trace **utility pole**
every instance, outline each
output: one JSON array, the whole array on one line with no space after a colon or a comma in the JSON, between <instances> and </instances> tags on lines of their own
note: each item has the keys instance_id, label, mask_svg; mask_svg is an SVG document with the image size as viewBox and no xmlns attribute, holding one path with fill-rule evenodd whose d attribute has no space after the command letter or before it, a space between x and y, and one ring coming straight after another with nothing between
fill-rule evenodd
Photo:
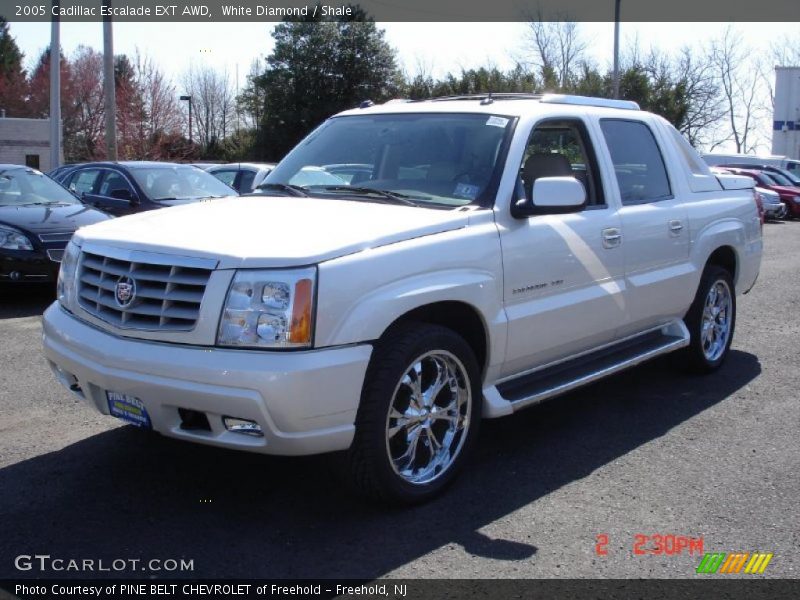
<instances>
[{"instance_id":1,"label":"utility pole","mask_svg":"<svg viewBox=\"0 0 800 600\"><path fill-rule=\"evenodd\" d=\"M614 35L614 46L613 69L613 98L618 99L619 97L619 87L620 83L619 76L619 38L620 16L620 6L621 0L615 0L615 12Z\"/></svg>"},{"instance_id":2,"label":"utility pole","mask_svg":"<svg viewBox=\"0 0 800 600\"><path fill-rule=\"evenodd\" d=\"M105 107L105 131L107 160L112 161L118 160L117 147L115 86L112 19L110 15L103 17L104 57L104 85ZM111 0L103 0L103 6L110 7Z\"/></svg>"},{"instance_id":3,"label":"utility pole","mask_svg":"<svg viewBox=\"0 0 800 600\"><path fill-rule=\"evenodd\" d=\"M188 101L189 113L189 142L191 146L193 144L192 131L192 95L184 95L180 96L180 101Z\"/></svg>"},{"instance_id":4,"label":"utility pole","mask_svg":"<svg viewBox=\"0 0 800 600\"><path fill-rule=\"evenodd\" d=\"M61 135L60 63L60 20L57 9L52 12L50 56L50 170L60 166L61 158L61 148L62 144ZM53 0L53 7L58 7L58 0Z\"/></svg>"}]
</instances>

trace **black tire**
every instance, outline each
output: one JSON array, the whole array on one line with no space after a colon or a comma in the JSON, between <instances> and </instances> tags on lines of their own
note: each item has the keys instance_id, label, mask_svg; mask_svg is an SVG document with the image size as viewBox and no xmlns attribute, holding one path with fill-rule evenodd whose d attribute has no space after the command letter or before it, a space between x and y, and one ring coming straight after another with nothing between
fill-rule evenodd
<instances>
[{"instance_id":1,"label":"black tire","mask_svg":"<svg viewBox=\"0 0 800 600\"><path fill-rule=\"evenodd\" d=\"M690 345L678 354L680 366L692 373L705 374L713 372L720 368L728 354L735 330L736 314L736 296L732 276L729 271L717 265L710 264L706 266L702 275L695 298L689 310L685 316L684 321L690 333ZM704 307L713 287L719 285L727 286L730 296L730 303L727 339L718 354L714 352L709 353L709 349L704 344L703 335L704 317Z\"/></svg>"},{"instance_id":2,"label":"black tire","mask_svg":"<svg viewBox=\"0 0 800 600\"><path fill-rule=\"evenodd\" d=\"M356 431L348 456L348 466L351 480L358 491L373 500L388 504L414 504L427 501L442 491L455 477L467 458L476 438L480 421L482 397L479 368L472 349L458 334L443 326L419 323L407 323L390 330L376 343L366 377L356 421ZM451 442L447 442L448 431L441 435L443 445L458 448L450 454L455 456L445 467L433 467L432 480L413 482L396 470L391 456L393 443L412 445L408 436L411 429L403 425L394 436L389 434L390 423L398 427L402 420L390 417L390 407L404 404L403 392L408 391L406 414L414 406L412 388L401 382L417 362L426 366L420 379L420 390L425 379L430 385L432 372L429 365L438 367L439 357L460 374L449 381L458 381L455 394L452 387L442 386L430 401L434 403L453 397L452 405L456 405L469 394L469 404L463 403L455 412L460 416L417 420L412 426L415 432L424 429L423 422L427 422L428 431L419 432L412 444L417 448L425 447L409 461L412 475L416 461L433 465L433 444L440 441L438 435L431 439L434 429L464 427L451 435ZM440 414L446 414L443 406Z\"/></svg>"}]
</instances>

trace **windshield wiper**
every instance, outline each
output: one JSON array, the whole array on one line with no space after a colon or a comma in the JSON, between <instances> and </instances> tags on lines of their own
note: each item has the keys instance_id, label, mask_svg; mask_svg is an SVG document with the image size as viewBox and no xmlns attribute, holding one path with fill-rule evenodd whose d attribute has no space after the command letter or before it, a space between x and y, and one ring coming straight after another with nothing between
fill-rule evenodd
<instances>
[{"instance_id":1,"label":"windshield wiper","mask_svg":"<svg viewBox=\"0 0 800 600\"><path fill-rule=\"evenodd\" d=\"M391 191L365 187L357 187L345 185L321 185L319 186L313 186L314 190L318 190L328 192L342 192L360 195L369 195L376 196L385 201L389 201L394 203L418 207L419 203L415 202L411 198L426 199L423 197L418 197Z\"/></svg>"},{"instance_id":2,"label":"windshield wiper","mask_svg":"<svg viewBox=\"0 0 800 600\"><path fill-rule=\"evenodd\" d=\"M306 189L298 185L279 183L263 183L256 187L256 191L264 191L271 189L279 190L285 192L290 196L301 197L307 197L308 195Z\"/></svg>"}]
</instances>

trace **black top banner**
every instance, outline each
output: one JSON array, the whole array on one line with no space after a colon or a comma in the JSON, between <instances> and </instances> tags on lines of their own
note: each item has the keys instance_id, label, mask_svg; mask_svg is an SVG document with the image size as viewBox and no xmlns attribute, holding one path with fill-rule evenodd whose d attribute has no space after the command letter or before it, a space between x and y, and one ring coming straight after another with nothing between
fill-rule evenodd
<instances>
[{"instance_id":1,"label":"black top banner","mask_svg":"<svg viewBox=\"0 0 800 600\"><path fill-rule=\"evenodd\" d=\"M319 19L348 20L365 18L353 8L358 5L370 19L381 22L509 22L538 20L545 21L566 20L582 22L609 22L615 20L615 0L366 0L356 1L325 0L318 2L287 0L43 0L0 0L0 16L11 22L27 21L44 22L57 18L65 22L88 22L109 19L122 22L235 22ZM631 22L795 22L800 20L800 6L797 0L760 0L754 3L748 0L620 0L620 20Z\"/></svg>"}]
</instances>

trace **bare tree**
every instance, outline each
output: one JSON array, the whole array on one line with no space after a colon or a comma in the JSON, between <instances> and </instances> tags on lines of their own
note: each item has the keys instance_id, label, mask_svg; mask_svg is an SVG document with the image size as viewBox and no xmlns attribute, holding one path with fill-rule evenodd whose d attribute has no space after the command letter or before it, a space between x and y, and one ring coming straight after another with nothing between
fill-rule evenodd
<instances>
[{"instance_id":1,"label":"bare tree","mask_svg":"<svg viewBox=\"0 0 800 600\"><path fill-rule=\"evenodd\" d=\"M154 141L157 136L173 134L181 130L182 122L175 87L150 56L141 54L137 47L134 59L135 77L142 95L144 106L144 121L142 125L142 133L149 139ZM157 150L157 146L153 143L147 157L156 159L164 158L152 152Z\"/></svg>"},{"instance_id":2,"label":"bare tree","mask_svg":"<svg viewBox=\"0 0 800 600\"><path fill-rule=\"evenodd\" d=\"M71 117L69 130L65 136L65 154L72 160L96 160L103 154L104 104L102 81L103 65L102 55L89 47L81 45L75 50L70 67L72 96L68 99L71 105L65 112Z\"/></svg>"},{"instance_id":3,"label":"bare tree","mask_svg":"<svg viewBox=\"0 0 800 600\"><path fill-rule=\"evenodd\" d=\"M711 145L711 149L730 141L734 142L737 154L754 152L759 144L757 137L757 121L763 108L759 96L759 84L762 78L757 60L749 47L743 43L736 30L729 26L719 38L712 41L710 53L712 63L716 72L717 81L721 91L729 130Z\"/></svg>"},{"instance_id":4,"label":"bare tree","mask_svg":"<svg viewBox=\"0 0 800 600\"><path fill-rule=\"evenodd\" d=\"M796 67L800 66L800 42L786 34L785 35L772 41L767 57L763 64L759 74L764 88L768 93L768 104L765 102L765 107L770 111L774 110L774 97L775 71L773 67L779 66L792 67Z\"/></svg>"},{"instance_id":5,"label":"bare tree","mask_svg":"<svg viewBox=\"0 0 800 600\"><path fill-rule=\"evenodd\" d=\"M677 58L676 69L684 84L687 101L687 112L680 130L694 147L708 146L715 130L726 117L726 111L721 92L716 80L714 64L710 53L707 48L696 48L684 47Z\"/></svg>"},{"instance_id":6,"label":"bare tree","mask_svg":"<svg viewBox=\"0 0 800 600\"><path fill-rule=\"evenodd\" d=\"M192 97L194 126L199 133L198 137L202 146L207 150L211 147L222 142L228 134L233 132L236 112L235 93L232 87L230 79L226 71L219 72L209 67L196 68L190 67L183 77L183 83L186 93Z\"/></svg>"},{"instance_id":7,"label":"bare tree","mask_svg":"<svg viewBox=\"0 0 800 600\"><path fill-rule=\"evenodd\" d=\"M543 21L542 13L538 12L528 24L527 37L523 51L526 55L517 60L524 66L537 68L546 89L556 87L561 90L567 90L572 84L581 65L586 59L587 44L581 34L578 23L571 21L564 15L560 15L557 21Z\"/></svg>"},{"instance_id":8,"label":"bare tree","mask_svg":"<svg viewBox=\"0 0 800 600\"><path fill-rule=\"evenodd\" d=\"M770 46L770 58L773 64L770 66L791 66L796 67L800 66L800 41L795 35L794 37L784 34L783 36L773 41Z\"/></svg>"}]
</instances>

